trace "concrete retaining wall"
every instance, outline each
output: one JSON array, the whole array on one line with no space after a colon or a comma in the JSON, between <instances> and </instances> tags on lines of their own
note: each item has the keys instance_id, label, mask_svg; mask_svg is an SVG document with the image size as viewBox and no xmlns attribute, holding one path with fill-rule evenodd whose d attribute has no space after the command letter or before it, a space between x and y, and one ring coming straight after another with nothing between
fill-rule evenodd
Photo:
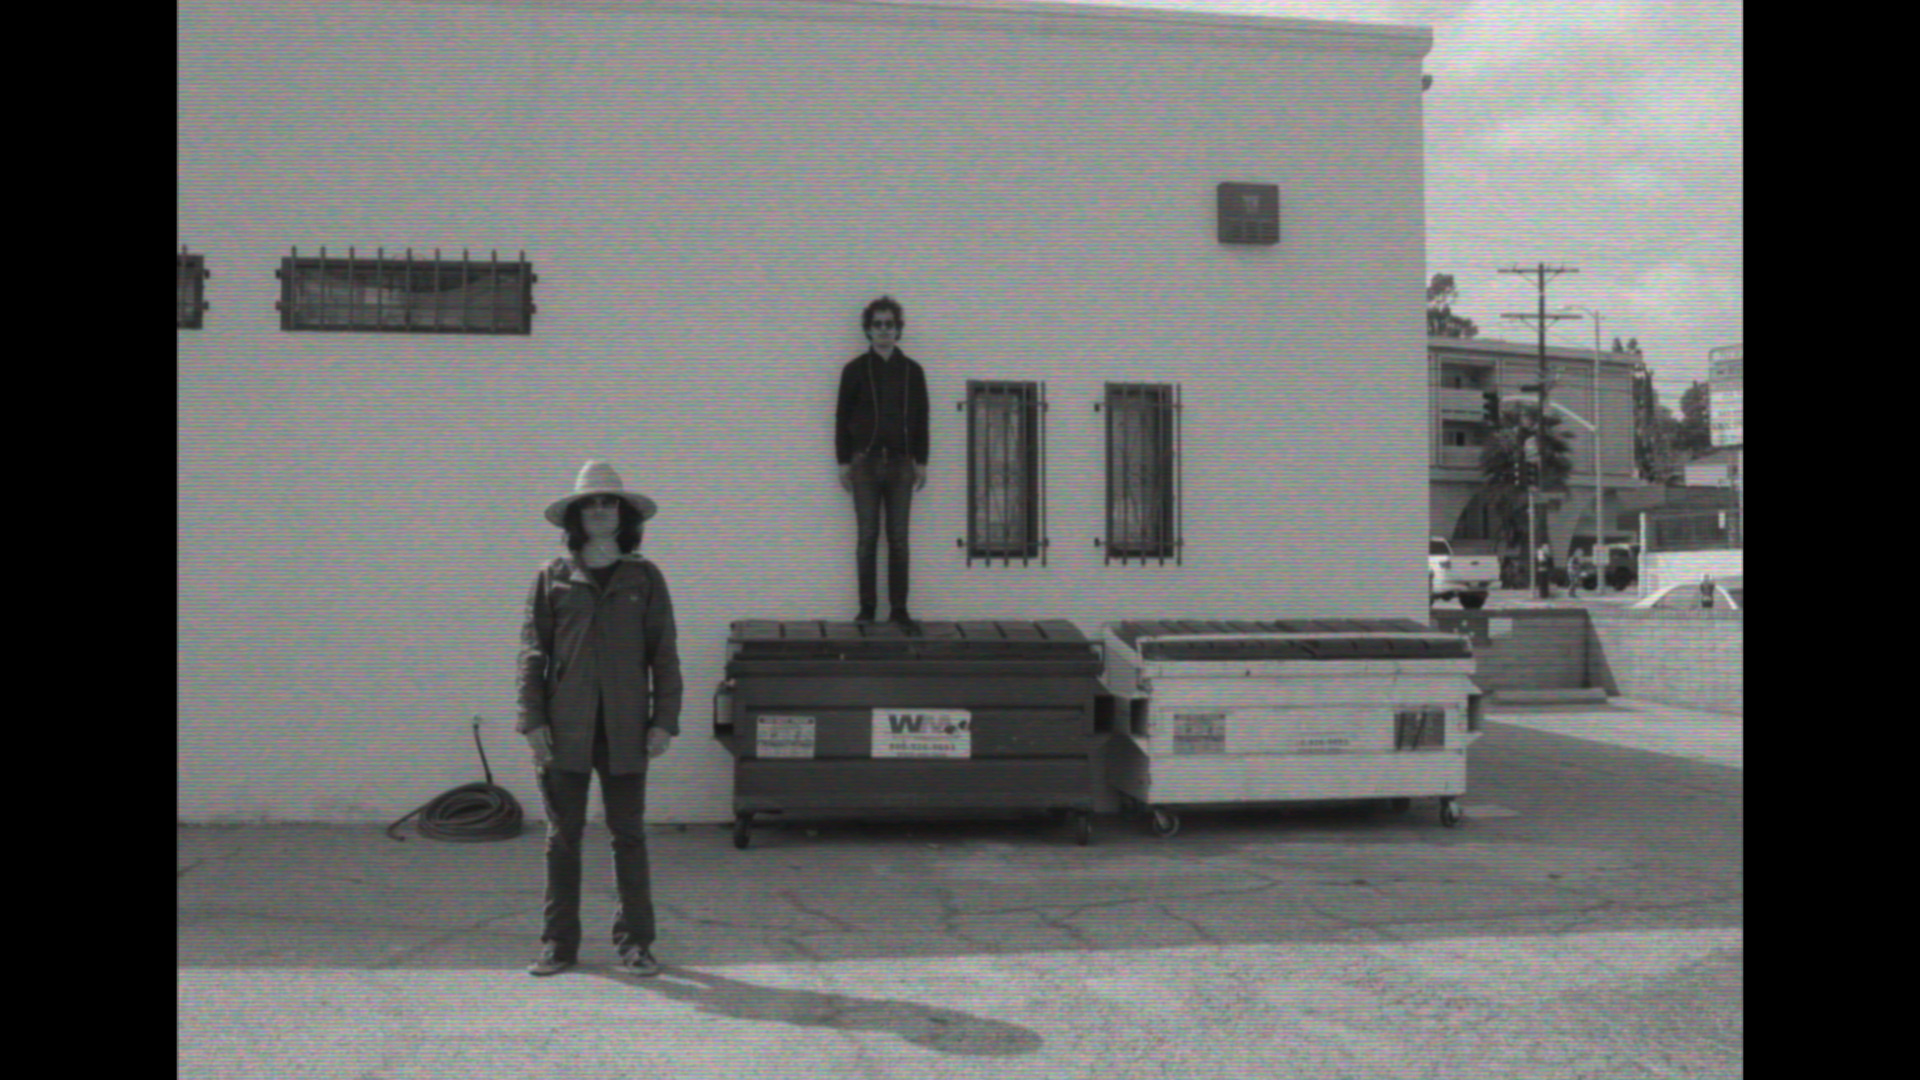
<instances>
[{"instance_id":1,"label":"concrete retaining wall","mask_svg":"<svg viewBox=\"0 0 1920 1080\"><path fill-rule=\"evenodd\" d=\"M1599 606L1481 611L1432 610L1431 621L1437 628L1471 635L1478 664L1476 681L1485 692L1598 688L1608 693L1693 708L1735 712L1743 710L1742 673L1743 613L1720 610L1647 611Z\"/></svg>"},{"instance_id":2,"label":"concrete retaining wall","mask_svg":"<svg viewBox=\"0 0 1920 1080\"><path fill-rule=\"evenodd\" d=\"M1484 691L1559 689L1575 689L1603 684L1592 681L1592 636L1583 608L1542 608L1498 610L1432 610L1432 622L1438 629L1469 634L1473 641L1477 665L1475 680Z\"/></svg>"},{"instance_id":3,"label":"concrete retaining wall","mask_svg":"<svg viewBox=\"0 0 1920 1080\"><path fill-rule=\"evenodd\" d=\"M1743 613L1718 610L1651 611L1589 608L1591 635L1597 646L1588 654L1597 659L1595 674L1612 693L1692 708L1736 712L1743 711Z\"/></svg>"}]
</instances>

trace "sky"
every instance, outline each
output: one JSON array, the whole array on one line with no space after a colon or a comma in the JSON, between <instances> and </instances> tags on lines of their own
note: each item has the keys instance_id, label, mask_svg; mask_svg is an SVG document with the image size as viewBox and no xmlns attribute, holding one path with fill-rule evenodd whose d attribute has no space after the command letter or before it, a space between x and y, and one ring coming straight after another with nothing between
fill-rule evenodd
<instances>
[{"instance_id":1,"label":"sky","mask_svg":"<svg viewBox=\"0 0 1920 1080\"><path fill-rule=\"evenodd\" d=\"M1706 379L1708 349L1742 342L1742 6L1734 0L1097 0L1100 4L1428 27L1434 39L1423 68L1434 80L1425 96L1427 273L1452 273L1460 291L1453 313L1475 320L1483 338L1533 342L1533 324L1502 318L1502 313L1535 311L1533 279L1499 272L1497 268L1543 263L1579 269L1549 280L1548 307L1574 303L1600 311L1603 349L1614 337L1637 338L1663 404L1675 410L1689 382ZM1591 348L1593 328L1584 318L1558 322L1549 329L1549 345Z\"/></svg>"}]
</instances>

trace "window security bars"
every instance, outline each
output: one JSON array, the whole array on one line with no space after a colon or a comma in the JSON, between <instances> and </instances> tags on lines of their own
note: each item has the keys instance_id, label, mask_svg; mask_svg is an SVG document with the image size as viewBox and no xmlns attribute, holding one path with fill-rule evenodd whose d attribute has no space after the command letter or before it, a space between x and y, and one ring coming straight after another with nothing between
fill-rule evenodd
<instances>
[{"instance_id":1,"label":"window security bars","mask_svg":"<svg viewBox=\"0 0 1920 1080\"><path fill-rule=\"evenodd\" d=\"M1101 544L1106 563L1155 560L1162 565L1170 557L1180 566L1182 557L1179 469L1180 397L1178 384L1106 383L1103 403L1106 420L1107 475L1106 488L1106 535Z\"/></svg>"},{"instance_id":2,"label":"window security bars","mask_svg":"<svg viewBox=\"0 0 1920 1080\"><path fill-rule=\"evenodd\" d=\"M275 274L281 281L281 329L288 331L347 331L417 333L528 334L533 313L532 286L537 279L523 253L514 261L501 261L496 251L485 261L469 258L464 250L459 259L415 257L410 248L404 256L386 257L382 248L374 258L357 257L351 247L346 257L328 256L322 247L318 256L300 257L296 247Z\"/></svg>"},{"instance_id":3,"label":"window security bars","mask_svg":"<svg viewBox=\"0 0 1920 1080\"><path fill-rule=\"evenodd\" d=\"M192 254L183 246L177 257L177 329L200 329L203 324L203 313L210 306L204 298L204 281L211 275L204 267L204 256Z\"/></svg>"},{"instance_id":4,"label":"window security bars","mask_svg":"<svg viewBox=\"0 0 1920 1080\"><path fill-rule=\"evenodd\" d=\"M977 558L988 561L998 558L1007 566L1016 558L1024 565L1036 556L1044 567L1049 540L1044 536L1044 441L1045 383L1036 382L968 381L966 400L956 406L968 412L968 535L957 543L964 547L968 566Z\"/></svg>"}]
</instances>

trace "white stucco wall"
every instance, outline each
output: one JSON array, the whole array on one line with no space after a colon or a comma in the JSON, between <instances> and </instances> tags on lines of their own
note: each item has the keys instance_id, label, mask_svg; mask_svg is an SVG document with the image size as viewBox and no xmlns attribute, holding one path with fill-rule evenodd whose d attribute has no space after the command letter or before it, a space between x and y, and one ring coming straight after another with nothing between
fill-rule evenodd
<instances>
[{"instance_id":1,"label":"white stucco wall","mask_svg":"<svg viewBox=\"0 0 1920 1080\"><path fill-rule=\"evenodd\" d=\"M883 291L905 304L905 349L928 367L933 407L930 481L914 502L914 610L922 619L1115 617L1426 617L1427 479L1419 68L1426 32L1245 19L1101 20L1029 5L934 9L879 4L711 5L700 15L666 4L184 2L179 7L179 237L212 271L206 329L178 333L178 814L181 820L387 820L480 772L466 727L479 714L497 778L538 815L537 790L513 724L513 662L521 597L537 565L563 549L538 514L589 457L605 457L662 506L644 545L675 589L687 691L682 737L650 779L650 817L688 822L729 817L731 761L709 736L708 699L721 674L728 622L744 618L851 618L854 515L835 478L830 425L839 366L863 349L857 312ZM274 269L291 248L525 251L539 276L531 336L281 333ZM1049 566L967 567L954 541L965 532L964 426L954 407L969 377L1046 380ZM1185 566L1102 565L1103 426L1092 406L1106 380L1181 382L1185 400ZM1214 185L1221 180L1278 183L1283 214L1278 246L1229 248L1214 241Z\"/></svg>"},{"instance_id":2,"label":"white stucco wall","mask_svg":"<svg viewBox=\"0 0 1920 1080\"><path fill-rule=\"evenodd\" d=\"M1704 574L1717 578L1743 576L1744 549L1740 548L1642 553L1635 589L1642 598L1664 587L1679 582L1697 583Z\"/></svg>"}]
</instances>

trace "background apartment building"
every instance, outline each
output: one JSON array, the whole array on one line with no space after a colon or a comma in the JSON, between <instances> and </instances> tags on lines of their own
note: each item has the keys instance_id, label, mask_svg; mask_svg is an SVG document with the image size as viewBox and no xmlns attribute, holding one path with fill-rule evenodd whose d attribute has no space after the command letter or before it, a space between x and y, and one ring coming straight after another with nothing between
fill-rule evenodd
<instances>
[{"instance_id":1,"label":"background apartment building","mask_svg":"<svg viewBox=\"0 0 1920 1080\"><path fill-rule=\"evenodd\" d=\"M1499 547L1499 524L1486 501L1479 456L1490 431L1484 412L1484 391L1515 395L1539 381L1538 344L1471 338L1428 337L1431 406L1429 423L1431 524L1433 535L1448 537L1461 550L1494 552ZM1552 400L1598 427L1599 473L1610 536L1618 530L1617 514L1620 494L1647 486L1636 474L1634 455L1635 424L1632 379L1641 354L1607 352L1551 346L1546 350ZM1543 494L1545 538L1561 560L1573 546L1590 544L1594 535L1595 436L1564 417L1560 429L1569 442L1572 467L1566 492Z\"/></svg>"}]
</instances>

